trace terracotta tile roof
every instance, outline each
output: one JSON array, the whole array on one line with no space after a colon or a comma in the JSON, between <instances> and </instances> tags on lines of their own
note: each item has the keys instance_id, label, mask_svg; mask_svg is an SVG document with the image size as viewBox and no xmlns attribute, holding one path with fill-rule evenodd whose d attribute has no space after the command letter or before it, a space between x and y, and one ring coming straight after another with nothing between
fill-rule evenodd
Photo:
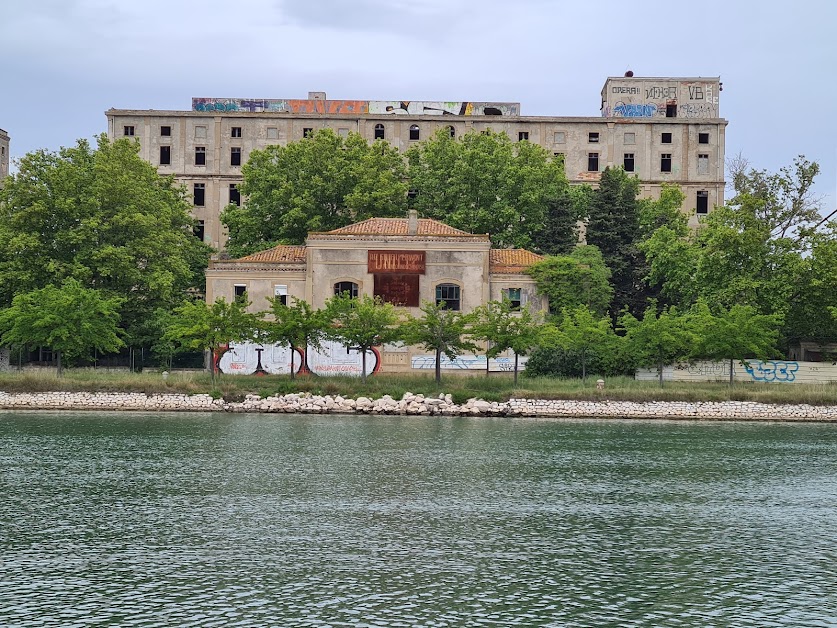
<instances>
[{"instance_id":1,"label":"terracotta tile roof","mask_svg":"<svg viewBox=\"0 0 837 628\"><path fill-rule=\"evenodd\" d=\"M523 273L530 266L535 263L544 259L544 257L523 249L491 249L489 258L490 266L490 273L499 274L516 274Z\"/></svg>"},{"instance_id":2,"label":"terracotta tile roof","mask_svg":"<svg viewBox=\"0 0 837 628\"><path fill-rule=\"evenodd\" d=\"M304 263L306 260L306 247L298 245L279 245L270 249L262 251L234 260L236 262L274 262L297 263Z\"/></svg>"},{"instance_id":3,"label":"terracotta tile roof","mask_svg":"<svg viewBox=\"0 0 837 628\"><path fill-rule=\"evenodd\" d=\"M328 235L408 235L408 218L371 218L366 220L327 232ZM443 236L474 237L475 235L449 226L439 221L428 219L418 219L417 236Z\"/></svg>"}]
</instances>

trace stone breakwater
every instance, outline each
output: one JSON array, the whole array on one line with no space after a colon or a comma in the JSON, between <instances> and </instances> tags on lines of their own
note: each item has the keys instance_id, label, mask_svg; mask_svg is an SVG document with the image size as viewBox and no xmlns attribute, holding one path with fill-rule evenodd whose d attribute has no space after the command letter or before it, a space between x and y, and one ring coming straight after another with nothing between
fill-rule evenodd
<instances>
[{"instance_id":1,"label":"stone breakwater","mask_svg":"<svg viewBox=\"0 0 837 628\"><path fill-rule=\"evenodd\" d=\"M440 416L590 417L603 418L734 420L768 420L837 422L837 406L787 405L765 404L753 402L649 402L512 399L507 402L490 402L472 398L463 404L455 404L449 394L432 397L407 392L400 400L387 395L374 399L360 397L354 399L328 395L294 394L269 396L247 395L243 402L229 402L206 395L122 393L58 392L11 394L0 391L0 409L26 410L184 411L245 412L335 414L374 414Z\"/></svg>"}]
</instances>

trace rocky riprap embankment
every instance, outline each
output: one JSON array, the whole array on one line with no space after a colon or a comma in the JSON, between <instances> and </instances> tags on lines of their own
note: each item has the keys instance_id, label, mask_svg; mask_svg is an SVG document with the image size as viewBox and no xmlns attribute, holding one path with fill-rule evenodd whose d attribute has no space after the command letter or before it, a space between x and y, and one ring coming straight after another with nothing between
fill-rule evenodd
<instances>
[{"instance_id":1,"label":"rocky riprap embankment","mask_svg":"<svg viewBox=\"0 0 837 628\"><path fill-rule=\"evenodd\" d=\"M725 402L649 402L512 399L507 402L494 402L472 399L463 404L455 404L449 394L430 397L406 392L400 400L387 395L374 399L360 397L356 399L328 395L296 394L268 396L249 395L241 402L228 402L203 394L194 395L170 394L62 392L12 394L0 392L0 409L176 411L205 411L334 414L382 414L399 415L573 417L724 420L792 420L837 422L837 406L780 405L733 401Z\"/></svg>"}]
</instances>

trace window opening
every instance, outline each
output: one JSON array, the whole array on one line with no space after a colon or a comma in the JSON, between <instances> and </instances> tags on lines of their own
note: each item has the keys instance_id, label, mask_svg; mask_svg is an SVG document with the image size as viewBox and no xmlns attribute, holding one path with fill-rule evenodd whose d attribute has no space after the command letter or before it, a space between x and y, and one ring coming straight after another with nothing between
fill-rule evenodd
<instances>
[{"instance_id":1,"label":"window opening","mask_svg":"<svg viewBox=\"0 0 837 628\"><path fill-rule=\"evenodd\" d=\"M661 158L660 167L661 172L671 172L672 166L672 154L661 154Z\"/></svg>"},{"instance_id":2,"label":"window opening","mask_svg":"<svg viewBox=\"0 0 837 628\"><path fill-rule=\"evenodd\" d=\"M379 123L374 126L374 139L385 139L385 129L384 125Z\"/></svg>"},{"instance_id":3,"label":"window opening","mask_svg":"<svg viewBox=\"0 0 837 628\"><path fill-rule=\"evenodd\" d=\"M165 136L166 137L171 136L171 126L161 126L161 130L160 132L161 136Z\"/></svg>"},{"instance_id":4,"label":"window opening","mask_svg":"<svg viewBox=\"0 0 837 628\"><path fill-rule=\"evenodd\" d=\"M696 195L696 214L703 215L708 214L708 191L698 191Z\"/></svg>"},{"instance_id":5,"label":"window opening","mask_svg":"<svg viewBox=\"0 0 837 628\"><path fill-rule=\"evenodd\" d=\"M709 133L700 133L698 134L699 144L709 144Z\"/></svg>"},{"instance_id":6,"label":"window opening","mask_svg":"<svg viewBox=\"0 0 837 628\"><path fill-rule=\"evenodd\" d=\"M358 284L350 281L342 281L334 284L334 295L341 295L347 293L350 298L358 298Z\"/></svg>"},{"instance_id":7,"label":"window opening","mask_svg":"<svg viewBox=\"0 0 837 628\"><path fill-rule=\"evenodd\" d=\"M521 292L521 288L508 288L503 290L503 297L509 300L511 309L514 310L520 310L522 303Z\"/></svg>"},{"instance_id":8,"label":"window opening","mask_svg":"<svg viewBox=\"0 0 837 628\"><path fill-rule=\"evenodd\" d=\"M231 137L234 138L241 138L242 136L242 127L231 127Z\"/></svg>"},{"instance_id":9,"label":"window opening","mask_svg":"<svg viewBox=\"0 0 837 628\"><path fill-rule=\"evenodd\" d=\"M240 193L238 189L238 184L229 184L229 203L240 207L241 200Z\"/></svg>"},{"instance_id":10,"label":"window opening","mask_svg":"<svg viewBox=\"0 0 837 628\"><path fill-rule=\"evenodd\" d=\"M133 126L124 126L124 135L127 136L131 137L135 135L135 127Z\"/></svg>"},{"instance_id":11,"label":"window opening","mask_svg":"<svg viewBox=\"0 0 837 628\"><path fill-rule=\"evenodd\" d=\"M195 147L195 166L206 166L206 147Z\"/></svg>"},{"instance_id":12,"label":"window opening","mask_svg":"<svg viewBox=\"0 0 837 628\"><path fill-rule=\"evenodd\" d=\"M599 153L588 153L588 166L587 170L590 172L599 172Z\"/></svg>"},{"instance_id":13,"label":"window opening","mask_svg":"<svg viewBox=\"0 0 837 628\"><path fill-rule=\"evenodd\" d=\"M635 153L625 153L623 160L623 167L626 172L635 172Z\"/></svg>"},{"instance_id":14,"label":"window opening","mask_svg":"<svg viewBox=\"0 0 837 628\"><path fill-rule=\"evenodd\" d=\"M440 284L436 286L436 306L442 305L444 310L460 310L460 295L461 297L460 287L454 284Z\"/></svg>"},{"instance_id":15,"label":"window opening","mask_svg":"<svg viewBox=\"0 0 837 628\"><path fill-rule=\"evenodd\" d=\"M231 147L230 160L231 166L241 166L241 147Z\"/></svg>"},{"instance_id":16,"label":"window opening","mask_svg":"<svg viewBox=\"0 0 837 628\"><path fill-rule=\"evenodd\" d=\"M200 207L205 205L205 183L195 183L193 190L193 204Z\"/></svg>"},{"instance_id":17,"label":"window opening","mask_svg":"<svg viewBox=\"0 0 837 628\"><path fill-rule=\"evenodd\" d=\"M599 133L597 132L590 132L588 135L588 139L589 143L598 143L599 141Z\"/></svg>"},{"instance_id":18,"label":"window opening","mask_svg":"<svg viewBox=\"0 0 837 628\"><path fill-rule=\"evenodd\" d=\"M662 133L661 136L661 143L666 144L671 144L672 142L672 133L668 132L670 133Z\"/></svg>"},{"instance_id":19,"label":"window opening","mask_svg":"<svg viewBox=\"0 0 837 628\"><path fill-rule=\"evenodd\" d=\"M409 129L409 140L420 140L420 129L418 125L411 125Z\"/></svg>"},{"instance_id":20,"label":"window opening","mask_svg":"<svg viewBox=\"0 0 837 628\"><path fill-rule=\"evenodd\" d=\"M171 146L160 146L160 157L159 161L160 165L171 165Z\"/></svg>"}]
</instances>

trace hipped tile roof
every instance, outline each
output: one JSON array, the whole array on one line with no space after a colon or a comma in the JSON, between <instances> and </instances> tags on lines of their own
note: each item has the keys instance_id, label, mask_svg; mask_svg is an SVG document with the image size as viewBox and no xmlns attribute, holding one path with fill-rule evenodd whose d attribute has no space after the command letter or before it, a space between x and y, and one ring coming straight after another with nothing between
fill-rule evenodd
<instances>
[{"instance_id":1,"label":"hipped tile roof","mask_svg":"<svg viewBox=\"0 0 837 628\"><path fill-rule=\"evenodd\" d=\"M237 262L272 262L303 263L306 261L306 247L298 245L279 245L270 249L258 252L235 260Z\"/></svg>"},{"instance_id":2,"label":"hipped tile roof","mask_svg":"<svg viewBox=\"0 0 837 628\"><path fill-rule=\"evenodd\" d=\"M408 227L409 219L403 218L372 218L324 233L328 235L408 235ZM417 236L453 236L474 238L476 235L449 226L439 221L428 219L417 219Z\"/></svg>"},{"instance_id":3,"label":"hipped tile roof","mask_svg":"<svg viewBox=\"0 0 837 628\"><path fill-rule=\"evenodd\" d=\"M489 261L490 273L495 274L518 274L522 273L529 267L535 263L544 259L543 257L524 249L492 249L489 253Z\"/></svg>"}]
</instances>

